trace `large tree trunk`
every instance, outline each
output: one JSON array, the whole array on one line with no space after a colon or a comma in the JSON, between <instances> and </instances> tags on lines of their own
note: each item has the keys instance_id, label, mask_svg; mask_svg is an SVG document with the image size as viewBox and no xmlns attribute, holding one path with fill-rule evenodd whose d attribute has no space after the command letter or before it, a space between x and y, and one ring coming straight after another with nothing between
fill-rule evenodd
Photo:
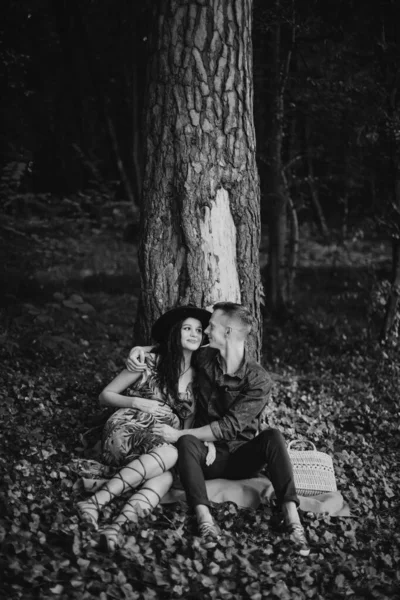
<instances>
[{"instance_id":1,"label":"large tree trunk","mask_svg":"<svg viewBox=\"0 0 400 600\"><path fill-rule=\"evenodd\" d=\"M251 309L258 325L250 343L251 353L259 358L261 341L259 250L260 225L259 208L259 184L255 160L255 136L253 118L252 50L251 38L252 0L190 0L184 3L178 0L162 0L160 4L150 66L147 113L147 134L146 163L143 190L142 234L139 256L142 286L136 333L140 341L149 340L151 323L165 310L177 304L191 302L204 308L223 300L243 303Z\"/></svg>"}]
</instances>

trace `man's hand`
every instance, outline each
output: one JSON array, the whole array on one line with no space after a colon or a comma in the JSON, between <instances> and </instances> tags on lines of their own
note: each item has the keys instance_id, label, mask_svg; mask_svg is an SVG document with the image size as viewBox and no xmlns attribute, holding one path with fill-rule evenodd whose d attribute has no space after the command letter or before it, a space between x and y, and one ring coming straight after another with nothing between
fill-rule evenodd
<instances>
[{"instance_id":1,"label":"man's hand","mask_svg":"<svg viewBox=\"0 0 400 600\"><path fill-rule=\"evenodd\" d=\"M129 356L125 363L128 370L132 372L137 372L137 371L141 372L146 369L145 358L145 352L142 346L137 346L130 350Z\"/></svg>"},{"instance_id":2,"label":"man's hand","mask_svg":"<svg viewBox=\"0 0 400 600\"><path fill-rule=\"evenodd\" d=\"M208 441L204 442L205 446L208 448L208 452L206 458L206 466L209 466L213 464L215 460L216 456L216 448L214 443L212 442L206 442Z\"/></svg>"},{"instance_id":3,"label":"man's hand","mask_svg":"<svg viewBox=\"0 0 400 600\"><path fill-rule=\"evenodd\" d=\"M152 433L153 433L163 438L165 442L170 443L175 443L179 439L180 435L180 430L175 429L165 424L156 423L152 429Z\"/></svg>"}]
</instances>

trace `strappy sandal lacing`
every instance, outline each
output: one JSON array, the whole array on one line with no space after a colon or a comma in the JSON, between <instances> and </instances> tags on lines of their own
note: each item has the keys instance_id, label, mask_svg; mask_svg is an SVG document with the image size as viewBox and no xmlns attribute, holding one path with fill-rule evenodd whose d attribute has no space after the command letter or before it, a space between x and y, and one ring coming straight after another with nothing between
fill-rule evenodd
<instances>
[{"instance_id":1,"label":"strappy sandal lacing","mask_svg":"<svg viewBox=\"0 0 400 600\"><path fill-rule=\"evenodd\" d=\"M125 506L120 516L125 518L125 523L114 523L107 526L100 530L99 549L104 551L113 552L119 547L119 538L121 531L123 525L128 522L138 522L138 518L147 514L160 502L161 498L158 493L151 489L147 488L143 488L134 494L135 498L128 501ZM152 492L157 498L157 502L154 506L150 501L145 492ZM141 502L144 506L140 506ZM130 510L127 510L128 506Z\"/></svg>"},{"instance_id":2,"label":"strappy sandal lacing","mask_svg":"<svg viewBox=\"0 0 400 600\"><path fill-rule=\"evenodd\" d=\"M136 517L147 514L161 501L161 498L157 492L150 488L143 486L140 490L136 491L126 504L125 506L133 509L127 514L125 510L120 514L124 516L127 521L132 520L136 522L138 518L132 518L128 515L132 514ZM146 468L139 457L138 460L142 468L143 472L141 473L135 468L129 465L123 468L135 471L141 476L141 480L133 486L127 482L119 472L116 476L122 480L124 487L122 494L129 490L136 490L147 478L147 473ZM165 464L161 457L156 452L149 452L148 455L152 457L158 465L163 474L167 469ZM156 497L156 504L152 504L149 497L149 493L153 493Z\"/></svg>"},{"instance_id":3,"label":"strappy sandal lacing","mask_svg":"<svg viewBox=\"0 0 400 600\"><path fill-rule=\"evenodd\" d=\"M139 491L137 491L131 499L127 502L121 515L123 515L127 521L136 523L141 516L146 516L160 503L161 499L160 495L154 490L143 486ZM149 496L150 492L156 496L156 504L152 503Z\"/></svg>"},{"instance_id":4,"label":"strappy sandal lacing","mask_svg":"<svg viewBox=\"0 0 400 600\"><path fill-rule=\"evenodd\" d=\"M118 524L111 524L106 527L100 530L100 536L98 546L99 550L106 551L111 553L115 551L119 546L119 538L121 530L121 526Z\"/></svg>"},{"instance_id":5,"label":"strappy sandal lacing","mask_svg":"<svg viewBox=\"0 0 400 600\"><path fill-rule=\"evenodd\" d=\"M119 471L112 479L120 479L123 485L122 492L116 494L109 489L109 483L107 483L96 493L107 492L110 497L107 503L111 502L114 498L129 491L133 491L145 481L147 476L146 468L140 457L136 459L142 468L142 472L130 465L125 466L122 470L126 469L139 474L140 480L133 485L128 482ZM92 525L97 531L100 510L106 503L99 504L95 493L90 499L78 502L77 509L82 520ZM155 453L149 452L148 454L157 462L162 472L166 471L165 463L159 455ZM149 507L147 513L154 507L145 494L138 492L136 494L143 496L144 500L138 498L138 502L145 502ZM152 492L158 496L158 503L161 499L155 491L147 488L141 488Z\"/></svg>"},{"instance_id":6,"label":"strappy sandal lacing","mask_svg":"<svg viewBox=\"0 0 400 600\"><path fill-rule=\"evenodd\" d=\"M135 459L140 465L142 469L141 473L137 468L133 467L129 464L122 467L120 471L113 476L112 480L118 479L122 481L123 487L122 492L115 494L108 489L108 483L106 483L102 489L107 490L110 494L112 499L118 495L124 494L128 491L132 491L141 485L146 479L146 468L140 458ZM138 482L134 483L133 485L128 482L120 472L125 470L129 470L138 474L140 478Z\"/></svg>"},{"instance_id":7,"label":"strappy sandal lacing","mask_svg":"<svg viewBox=\"0 0 400 600\"><path fill-rule=\"evenodd\" d=\"M100 505L95 493L90 499L78 502L77 507L78 513L81 519L87 523L91 524L97 531L98 527L98 522L100 510L105 504ZM128 469L137 473L141 478L138 485L144 482L146 477L146 470L139 457L138 461L143 469L143 473L133 467L127 466L123 469ZM133 486L128 483L120 473L117 473L114 478L118 478L122 481L123 487L123 493L129 490L134 490L137 485ZM107 482L98 492L107 492L109 495L109 499L107 503L111 502L116 497L119 495L112 492L109 488Z\"/></svg>"},{"instance_id":8,"label":"strappy sandal lacing","mask_svg":"<svg viewBox=\"0 0 400 600\"><path fill-rule=\"evenodd\" d=\"M90 524L97 530L98 528L98 524L99 512L100 508L95 498L89 498L91 499L81 501L77 503L77 510L80 517L83 521Z\"/></svg>"}]
</instances>

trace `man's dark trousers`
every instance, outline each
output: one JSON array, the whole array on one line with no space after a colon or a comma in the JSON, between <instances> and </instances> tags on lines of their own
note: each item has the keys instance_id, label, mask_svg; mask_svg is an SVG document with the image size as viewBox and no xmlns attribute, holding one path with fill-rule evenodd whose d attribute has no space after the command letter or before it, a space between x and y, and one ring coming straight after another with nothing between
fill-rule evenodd
<instances>
[{"instance_id":1,"label":"man's dark trousers","mask_svg":"<svg viewBox=\"0 0 400 600\"><path fill-rule=\"evenodd\" d=\"M216 458L212 465L206 466L206 458L208 450L203 441L198 440L195 436L187 435L180 437L177 443L178 451L178 468L181 481L184 488L189 506L193 508L199 504L210 506L206 489L205 480L209 479L222 478L237 480L255 476L266 467L267 474L274 488L278 505L291 501L299 505L299 501L296 493L292 467L283 436L277 429L268 429L263 431L250 441L245 442L231 453L226 442L215 442L216 450Z\"/></svg>"}]
</instances>

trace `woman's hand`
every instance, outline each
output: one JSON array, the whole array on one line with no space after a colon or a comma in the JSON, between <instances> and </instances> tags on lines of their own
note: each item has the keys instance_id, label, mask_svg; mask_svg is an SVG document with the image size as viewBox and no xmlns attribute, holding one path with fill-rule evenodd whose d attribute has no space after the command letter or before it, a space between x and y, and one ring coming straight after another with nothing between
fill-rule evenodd
<instances>
[{"instance_id":1,"label":"woman's hand","mask_svg":"<svg viewBox=\"0 0 400 600\"><path fill-rule=\"evenodd\" d=\"M165 442L170 443L174 443L178 440L180 436L179 437L180 430L175 429L166 424L156 423L152 429L152 433L153 433L163 438Z\"/></svg>"},{"instance_id":2,"label":"woman's hand","mask_svg":"<svg viewBox=\"0 0 400 600\"><path fill-rule=\"evenodd\" d=\"M208 448L208 452L206 458L206 466L209 466L213 464L215 460L216 456L216 448L214 443L210 441L210 442L205 441L204 443L207 448Z\"/></svg>"},{"instance_id":3,"label":"woman's hand","mask_svg":"<svg viewBox=\"0 0 400 600\"><path fill-rule=\"evenodd\" d=\"M172 409L166 404L162 404L156 400L149 399L138 397L131 397L131 404L132 408L138 409L144 412L151 414L155 417L162 417L171 415Z\"/></svg>"},{"instance_id":4,"label":"woman's hand","mask_svg":"<svg viewBox=\"0 0 400 600\"><path fill-rule=\"evenodd\" d=\"M146 369L145 356L145 348L141 347L142 346L137 346L130 350L129 356L125 363L128 370L132 372L137 372L137 371L141 372Z\"/></svg>"}]
</instances>

